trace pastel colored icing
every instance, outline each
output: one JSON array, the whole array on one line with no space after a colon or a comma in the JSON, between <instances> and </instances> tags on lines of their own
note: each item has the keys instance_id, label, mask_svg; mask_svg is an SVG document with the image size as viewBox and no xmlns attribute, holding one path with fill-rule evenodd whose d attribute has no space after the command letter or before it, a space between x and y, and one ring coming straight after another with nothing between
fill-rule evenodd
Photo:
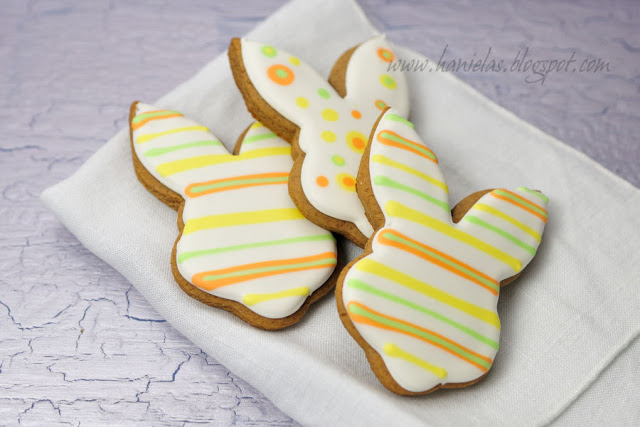
<instances>
[{"instance_id":1,"label":"pastel colored icing","mask_svg":"<svg viewBox=\"0 0 640 427\"><path fill-rule=\"evenodd\" d=\"M442 385L472 382L490 370L499 345L500 323L497 311L500 282L519 273L535 256L547 218L547 196L522 187L515 190L496 189L481 197L457 224L452 223L448 198L448 189L434 153L425 145L410 123L402 118L400 112L390 109L383 116L373 134L369 166L373 194L384 215L384 226L370 239L372 252L354 264L346 274L342 286L342 303L358 333L381 357L387 370L396 383L409 392L426 392Z\"/></svg>"},{"instance_id":2,"label":"pastel colored icing","mask_svg":"<svg viewBox=\"0 0 640 427\"><path fill-rule=\"evenodd\" d=\"M210 294L240 303L259 315L269 318L283 318L296 312L310 295L327 281L336 267L336 243L331 233L306 220L291 201L287 187L289 172L292 166L290 145L256 121L246 133L238 155L231 155L217 138L205 127L176 112L138 103L135 116L131 122L135 152L142 165L164 185L184 198L185 204L182 214L184 229L177 246L176 260L180 274L193 285Z\"/></svg>"},{"instance_id":3,"label":"pastel colored icing","mask_svg":"<svg viewBox=\"0 0 640 427\"><path fill-rule=\"evenodd\" d=\"M345 77L346 95L343 99L322 76L302 60L281 49L245 39L241 40L242 59L249 79L262 98L284 117L300 128L298 143L302 151L306 154L301 172L301 187L306 197L314 208L331 217L353 223L365 237L369 237L373 231L355 191L355 180L363 153L372 127L383 109L391 104L403 117L409 114L409 99L406 79L401 71L388 69L394 55L384 36L377 36L358 46L351 55Z\"/></svg>"}]
</instances>

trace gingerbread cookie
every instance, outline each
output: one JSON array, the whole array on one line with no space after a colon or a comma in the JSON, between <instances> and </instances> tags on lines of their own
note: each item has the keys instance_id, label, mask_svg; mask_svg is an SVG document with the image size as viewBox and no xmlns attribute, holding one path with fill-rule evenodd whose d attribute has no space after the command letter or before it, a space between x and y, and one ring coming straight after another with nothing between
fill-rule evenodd
<instances>
[{"instance_id":1,"label":"gingerbread cookie","mask_svg":"<svg viewBox=\"0 0 640 427\"><path fill-rule=\"evenodd\" d=\"M447 187L434 153L423 143L411 124L396 111L389 109L382 115L373 132L358 175L358 192L376 231L368 243L363 255L349 264L340 275L336 292L340 316L346 328L364 350L373 370L384 386L399 394L425 394L440 388L457 388L476 383L490 370L499 345L500 321L496 310L500 288L517 276L536 254L547 218L547 197L538 192L521 187L516 190L494 189L471 194L450 212Z\"/></svg>"},{"instance_id":2,"label":"gingerbread cookie","mask_svg":"<svg viewBox=\"0 0 640 427\"><path fill-rule=\"evenodd\" d=\"M229 56L234 78L252 115L283 138L292 143L295 163L291 173L289 188L292 199L307 218L324 228L341 233L362 247L373 231L355 191L355 181L360 161L373 125L382 111L390 104L406 117L409 111L409 98L406 80L402 71L388 68L395 56L384 36L377 36L349 50L340 57L333 68L328 83L311 67L297 57L281 49L245 39L233 39L229 48Z\"/></svg>"},{"instance_id":3,"label":"gingerbread cookie","mask_svg":"<svg viewBox=\"0 0 640 427\"><path fill-rule=\"evenodd\" d=\"M238 140L234 155L205 127L185 117L177 111L163 110L140 102L131 106L130 127L133 160L136 173L142 184L163 202L179 212L178 221L179 235L174 246L171 260L174 277L185 292L204 303L227 310L254 326L265 329L279 329L297 322L313 302L325 295L335 285L337 256L335 240L331 233L306 220L290 199L287 188L289 173L292 165L290 145L258 122L251 125Z\"/></svg>"}]
</instances>

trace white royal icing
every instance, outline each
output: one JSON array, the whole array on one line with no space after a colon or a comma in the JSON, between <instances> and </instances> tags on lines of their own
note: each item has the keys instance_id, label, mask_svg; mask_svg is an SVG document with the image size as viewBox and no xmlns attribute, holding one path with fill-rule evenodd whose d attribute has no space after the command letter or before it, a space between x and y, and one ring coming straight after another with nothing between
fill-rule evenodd
<instances>
[{"instance_id":1,"label":"white royal icing","mask_svg":"<svg viewBox=\"0 0 640 427\"><path fill-rule=\"evenodd\" d=\"M389 373L402 388L411 392L425 392L441 384L464 383L477 379L489 370L498 348L500 325L497 310L499 282L520 272L532 259L539 244L547 216L545 195L521 187L515 191L495 190L483 196L456 225L452 222L448 199L448 190L436 159L410 124L391 108L386 112L375 130L370 153L370 174L374 196L384 214L385 224L372 238L372 252L350 268L342 284L342 301L354 326L367 343L381 356Z\"/></svg>"},{"instance_id":2,"label":"white royal icing","mask_svg":"<svg viewBox=\"0 0 640 427\"><path fill-rule=\"evenodd\" d=\"M238 156L232 156L207 128L177 113L138 103L132 125L135 152L142 165L164 185L183 197L186 201L182 215L185 227L177 246L176 260L179 272L188 281L210 294L241 303L256 313L267 318L283 318L296 312L308 297L328 280L336 266L336 243L331 233L304 219L289 197L287 187L288 175L293 163L290 154L290 145L259 123L252 125L245 136Z\"/></svg>"},{"instance_id":3,"label":"white royal icing","mask_svg":"<svg viewBox=\"0 0 640 427\"><path fill-rule=\"evenodd\" d=\"M409 98L405 75L400 71L388 69L394 56L384 36L377 36L357 46L349 61L345 78L347 96L343 99L326 80L310 66L296 57L283 50L245 39L241 41L242 60L250 80L263 99L287 119L300 127L299 146L306 154L301 173L302 190L312 206L328 216L352 223L368 238L373 231L355 191L355 181L362 153L367 143L372 126L387 105L391 105L406 116L409 112Z\"/></svg>"}]
</instances>

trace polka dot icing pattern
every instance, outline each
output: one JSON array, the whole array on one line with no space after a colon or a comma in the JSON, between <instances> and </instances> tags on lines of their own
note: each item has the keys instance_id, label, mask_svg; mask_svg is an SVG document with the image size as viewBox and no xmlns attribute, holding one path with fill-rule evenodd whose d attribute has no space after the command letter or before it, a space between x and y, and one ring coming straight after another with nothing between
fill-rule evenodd
<instances>
[{"instance_id":1,"label":"polka dot icing pattern","mask_svg":"<svg viewBox=\"0 0 640 427\"><path fill-rule=\"evenodd\" d=\"M392 105L404 116L408 115L409 107L408 90L405 77L401 71L388 70L389 63L393 60L394 54L383 36L377 36L358 46L350 58L345 77L346 95L343 99L329 83L307 64L283 50L245 39L241 40L242 60L250 80L263 99L283 116L301 128L298 142L301 149L306 154L301 173L302 190L312 206L328 216L352 223L367 237L373 232L372 228L365 216L363 208L354 190L355 177L372 127L382 110L388 105Z\"/></svg>"},{"instance_id":2,"label":"polka dot icing pattern","mask_svg":"<svg viewBox=\"0 0 640 427\"><path fill-rule=\"evenodd\" d=\"M288 176L292 165L290 145L259 123L254 123L245 135L238 155L231 155L217 138L206 128L174 111L163 110L138 102L135 116L131 122L135 152L142 165L160 182L183 197L186 202L182 214L184 229L177 246L176 260L180 274L193 285L213 295L238 302L265 318L283 318L297 311L309 295L325 283L336 267L336 244L332 235L304 218L290 199L287 188Z\"/></svg>"},{"instance_id":3,"label":"polka dot icing pattern","mask_svg":"<svg viewBox=\"0 0 640 427\"><path fill-rule=\"evenodd\" d=\"M448 199L448 189L434 153L426 147L409 122L391 108L384 115L375 130L370 153L370 177L374 196L384 215L384 226L372 237L372 251L353 265L338 285L342 292L341 303L357 332L381 358L386 369L398 386L411 393L427 392L446 384L467 383L477 379L490 370L498 348L500 325L497 309L500 281L518 274L535 255L547 220L547 198L543 194L522 187L516 190L494 190L482 196L456 225L452 221Z\"/></svg>"}]
</instances>

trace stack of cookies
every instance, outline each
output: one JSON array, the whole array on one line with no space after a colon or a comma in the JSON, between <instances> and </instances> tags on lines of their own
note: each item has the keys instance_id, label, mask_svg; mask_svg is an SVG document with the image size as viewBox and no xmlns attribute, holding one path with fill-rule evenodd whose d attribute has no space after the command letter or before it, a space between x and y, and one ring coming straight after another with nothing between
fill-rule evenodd
<instances>
[{"instance_id":1,"label":"stack of cookies","mask_svg":"<svg viewBox=\"0 0 640 427\"><path fill-rule=\"evenodd\" d=\"M425 394L440 388L457 388L475 383L487 374L497 353L500 329L497 305L500 288L515 279L536 254L547 219L547 197L528 188L484 190L471 194L451 209L446 182L433 151L420 139L409 117L409 87L390 45L381 35L348 50L337 60L327 81L299 57L273 46L244 39L232 39L228 54L235 81L255 121L239 136L233 153L207 128L177 112L137 102L131 106L130 127L133 163L139 181L164 203L178 211L178 236L170 259L177 284L190 296L209 305L227 310L249 324L267 330L282 329L299 321L313 304L336 287L337 310L344 325L364 351L374 373L386 388L403 395ZM365 249L362 255L344 266L333 233L340 234Z\"/></svg>"}]
</instances>

